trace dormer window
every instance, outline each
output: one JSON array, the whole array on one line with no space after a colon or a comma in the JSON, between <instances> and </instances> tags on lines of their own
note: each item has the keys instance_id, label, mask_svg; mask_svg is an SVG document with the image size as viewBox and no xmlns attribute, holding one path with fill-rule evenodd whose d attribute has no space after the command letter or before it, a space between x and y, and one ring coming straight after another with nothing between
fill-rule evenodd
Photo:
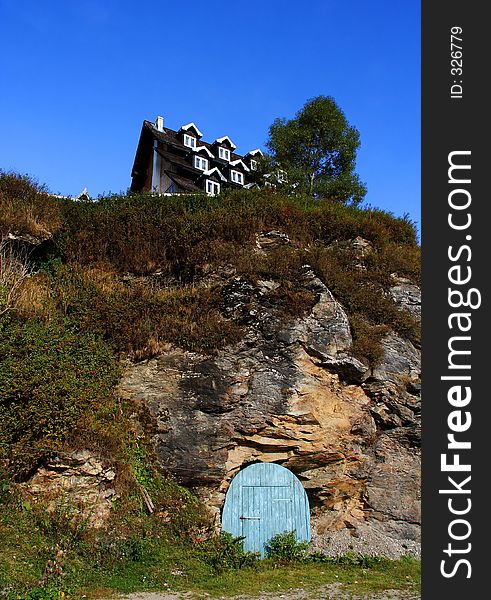
<instances>
[{"instance_id":1,"label":"dormer window","mask_svg":"<svg viewBox=\"0 0 491 600\"><path fill-rule=\"evenodd\" d=\"M257 161L252 159L250 161L250 169L253 170L257 170Z\"/></svg>"},{"instance_id":2,"label":"dormer window","mask_svg":"<svg viewBox=\"0 0 491 600\"><path fill-rule=\"evenodd\" d=\"M226 148L222 147L219 147L219 158L228 161L230 161L230 150Z\"/></svg>"},{"instance_id":3,"label":"dormer window","mask_svg":"<svg viewBox=\"0 0 491 600\"><path fill-rule=\"evenodd\" d=\"M231 181L238 184L243 185L244 183L244 177L242 173L238 171L232 170L231 173Z\"/></svg>"},{"instance_id":4,"label":"dormer window","mask_svg":"<svg viewBox=\"0 0 491 600\"><path fill-rule=\"evenodd\" d=\"M184 140L184 145L191 148L195 148L196 146L196 138L188 134L184 134L183 138Z\"/></svg>"},{"instance_id":5,"label":"dormer window","mask_svg":"<svg viewBox=\"0 0 491 600\"><path fill-rule=\"evenodd\" d=\"M205 171L208 170L209 166L209 161L206 159L199 156L194 156L194 167L201 170Z\"/></svg>"},{"instance_id":6,"label":"dormer window","mask_svg":"<svg viewBox=\"0 0 491 600\"><path fill-rule=\"evenodd\" d=\"M218 195L220 192L220 184L211 180L206 179L205 186L206 192L207 194L213 196Z\"/></svg>"}]
</instances>

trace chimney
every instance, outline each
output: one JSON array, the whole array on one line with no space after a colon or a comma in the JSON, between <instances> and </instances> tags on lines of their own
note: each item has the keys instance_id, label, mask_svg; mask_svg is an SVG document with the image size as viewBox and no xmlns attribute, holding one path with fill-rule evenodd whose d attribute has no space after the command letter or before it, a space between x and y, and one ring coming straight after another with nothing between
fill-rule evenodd
<instances>
[{"instance_id":1,"label":"chimney","mask_svg":"<svg viewBox=\"0 0 491 600\"><path fill-rule=\"evenodd\" d=\"M164 130L164 118L161 116L157 116L156 119L155 125L157 129L159 132L163 132Z\"/></svg>"}]
</instances>

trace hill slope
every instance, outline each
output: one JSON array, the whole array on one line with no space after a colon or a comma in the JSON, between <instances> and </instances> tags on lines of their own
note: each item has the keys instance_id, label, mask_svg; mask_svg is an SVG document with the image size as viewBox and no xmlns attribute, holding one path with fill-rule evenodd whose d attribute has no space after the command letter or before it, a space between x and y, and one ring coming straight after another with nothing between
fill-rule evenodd
<instances>
[{"instance_id":1,"label":"hill slope","mask_svg":"<svg viewBox=\"0 0 491 600\"><path fill-rule=\"evenodd\" d=\"M398 555L407 547L417 551L419 512L419 249L411 223L378 210L352 208L304 197L288 198L271 191L231 193L214 198L203 196L156 197L150 195L110 196L91 203L52 198L25 177L0 174L0 230L3 237L1 274L0 435L7 442L0 450L4 474L20 483L15 492L50 502L62 490L72 498L97 500L101 525L119 522L119 536L126 536L122 521L135 519L141 524L148 502L143 487L164 518L163 527L202 536L211 514L217 516L230 480L240 467L257 460L281 462L300 476L312 502L315 546L329 553L349 548ZM179 484L191 489L204 504L198 505ZM125 516L112 508L116 497Z\"/></svg>"}]
</instances>

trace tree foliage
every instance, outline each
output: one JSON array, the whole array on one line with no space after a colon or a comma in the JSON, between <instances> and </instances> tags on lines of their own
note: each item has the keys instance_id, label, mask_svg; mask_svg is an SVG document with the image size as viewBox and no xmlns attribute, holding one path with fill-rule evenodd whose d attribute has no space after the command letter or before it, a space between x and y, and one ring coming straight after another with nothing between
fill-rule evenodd
<instances>
[{"instance_id":1,"label":"tree foliage","mask_svg":"<svg viewBox=\"0 0 491 600\"><path fill-rule=\"evenodd\" d=\"M359 131L349 124L343 112L331 97L319 96L310 100L298 111L293 119L276 119L270 127L267 145L276 164L287 171L289 185L294 185L297 190L318 197L322 197L345 203L358 204L365 197L366 189L355 172L356 156L360 143Z\"/></svg>"}]
</instances>

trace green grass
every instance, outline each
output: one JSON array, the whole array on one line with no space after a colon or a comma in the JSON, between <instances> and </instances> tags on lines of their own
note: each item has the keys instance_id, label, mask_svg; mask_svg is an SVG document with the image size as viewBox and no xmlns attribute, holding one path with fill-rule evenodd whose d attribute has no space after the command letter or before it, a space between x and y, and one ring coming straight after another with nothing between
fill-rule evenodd
<instances>
[{"instance_id":1,"label":"green grass","mask_svg":"<svg viewBox=\"0 0 491 600\"><path fill-rule=\"evenodd\" d=\"M116 563L95 565L80 552L73 556L65 564L63 577L52 582L52 586L76 599L86 595L93 597L106 597L115 593L167 590L180 591L191 591L201 597L205 594L216 596L229 596L244 594L261 596L261 592L281 592L299 588L313 590L327 584L341 584L355 593L374 592L389 589L417 589L420 578L420 563L407 557L393 562L388 560L369 568L345 565L329 565L301 563L277 564L270 560L263 560L254 567L243 568L239 570L228 570L218 574L199 558L195 548L160 541L144 544L141 555L136 558L119 558ZM24 585L16 586L13 591L21 594L30 588L26 577L26 569L31 575L30 581L42 573L43 557L32 554L19 561L19 549L17 549L16 568L10 575L24 580ZM48 556L45 549L44 559Z\"/></svg>"},{"instance_id":2,"label":"green grass","mask_svg":"<svg viewBox=\"0 0 491 600\"><path fill-rule=\"evenodd\" d=\"M298 588L313 590L328 584L339 583L354 593L375 592L390 589L418 589L420 577L420 562L407 558L396 561L388 561L382 566L365 569L358 567L331 565L327 566L307 564L276 565L270 561L265 560L257 569L244 569L238 572L227 572L213 578L208 578L197 581L190 581L188 589L201 594L206 593L220 596L225 595L247 594L260 596L262 592L283 592Z\"/></svg>"},{"instance_id":3,"label":"green grass","mask_svg":"<svg viewBox=\"0 0 491 600\"><path fill-rule=\"evenodd\" d=\"M355 593L372 592L388 589L417 589L420 579L420 562L407 557L395 561L384 558L355 555L333 558L314 556L312 560L252 559L227 538L222 542L216 538L204 540L202 534L211 527L200 504L185 490L145 468L137 467L139 481L145 481L157 508L157 514L148 515L137 500L133 488L120 503L107 529L96 530L86 527L82 519L68 519L69 511L67 505L48 515L45 506L28 501L17 485L1 480L0 491L0 589L10 598L49 600L61 591L75 600L84 596L106 598L112 594L159 590L190 591L197 595L228 596L247 594L261 596L261 592L282 592L297 588L312 590L328 584L341 584ZM175 517L171 521L160 518L164 509ZM133 461L141 461L144 454L138 450L133 456Z\"/></svg>"}]
</instances>

